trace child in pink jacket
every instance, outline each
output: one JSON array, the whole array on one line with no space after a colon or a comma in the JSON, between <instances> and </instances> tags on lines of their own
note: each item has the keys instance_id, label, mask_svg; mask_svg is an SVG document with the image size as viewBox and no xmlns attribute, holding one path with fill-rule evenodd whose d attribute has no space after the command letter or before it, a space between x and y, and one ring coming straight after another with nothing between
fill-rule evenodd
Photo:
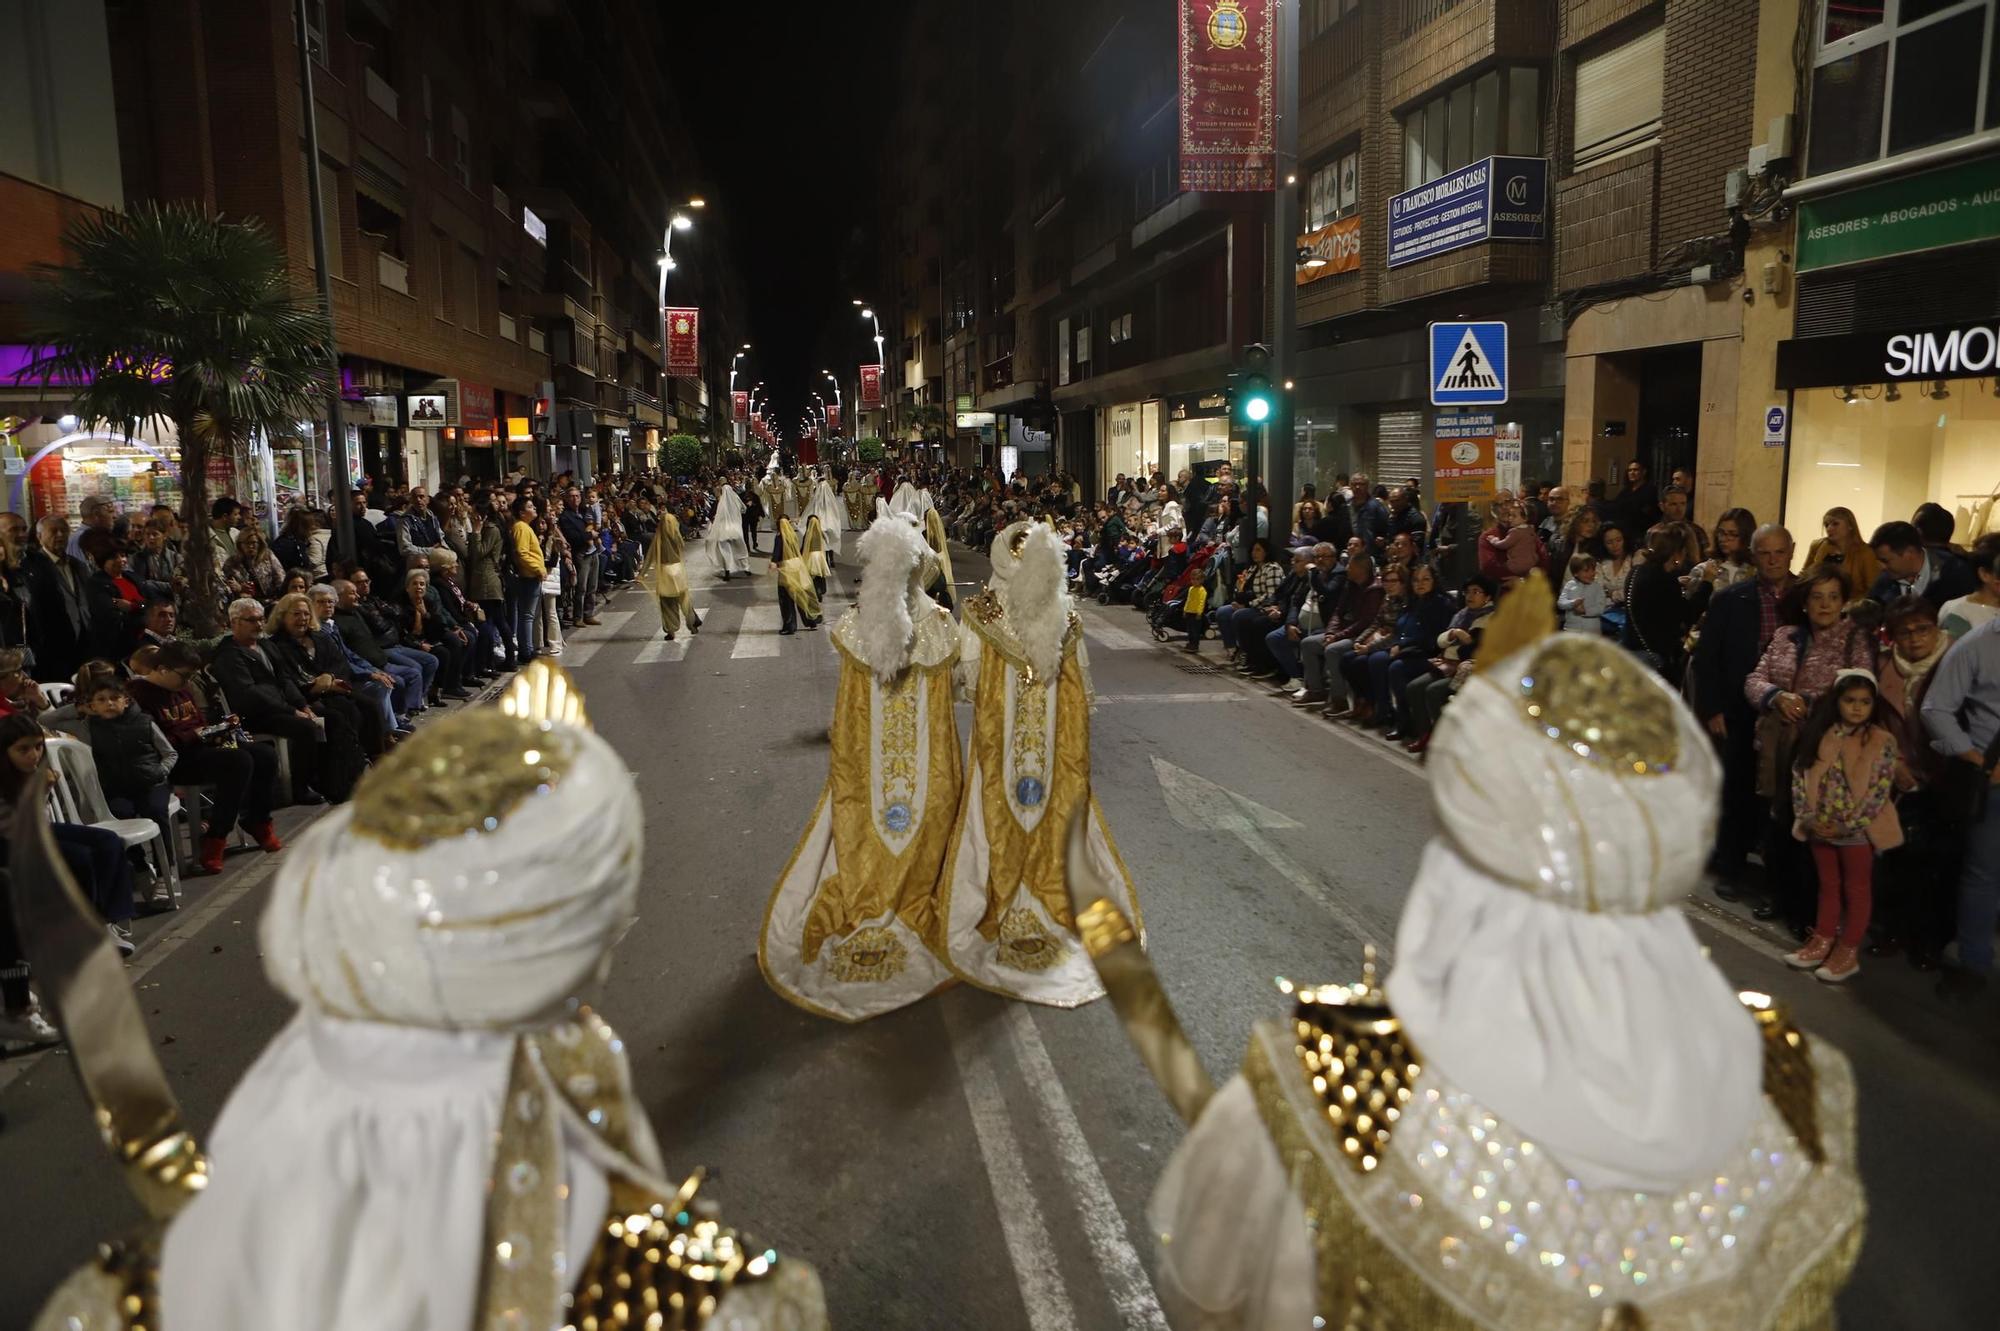
<instances>
[{"instance_id":1,"label":"child in pink jacket","mask_svg":"<svg viewBox=\"0 0 2000 1331\"><path fill-rule=\"evenodd\" d=\"M1841 984L1858 973L1858 950L1870 921L1873 857L1902 845L1903 834L1891 796L1894 789L1910 789L1914 783L1891 732L1877 721L1878 685L1872 671L1844 668L1814 705L1802 728L1793 767L1794 837L1808 843L1819 881L1818 915L1812 937L1785 961L1796 969L1810 969L1823 981Z\"/></svg>"}]
</instances>

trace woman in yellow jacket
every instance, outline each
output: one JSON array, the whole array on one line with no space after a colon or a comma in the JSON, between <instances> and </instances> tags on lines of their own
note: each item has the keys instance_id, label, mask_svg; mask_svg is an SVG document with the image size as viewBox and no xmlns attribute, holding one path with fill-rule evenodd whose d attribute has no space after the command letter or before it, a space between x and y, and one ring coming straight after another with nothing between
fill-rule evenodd
<instances>
[{"instance_id":1,"label":"woman in yellow jacket","mask_svg":"<svg viewBox=\"0 0 2000 1331\"><path fill-rule=\"evenodd\" d=\"M507 610L517 648L516 667L524 667L534 657L535 621L540 608L542 583L547 573L540 540L532 525L537 513L534 501L524 495L514 500L506 552L506 586Z\"/></svg>"}]
</instances>

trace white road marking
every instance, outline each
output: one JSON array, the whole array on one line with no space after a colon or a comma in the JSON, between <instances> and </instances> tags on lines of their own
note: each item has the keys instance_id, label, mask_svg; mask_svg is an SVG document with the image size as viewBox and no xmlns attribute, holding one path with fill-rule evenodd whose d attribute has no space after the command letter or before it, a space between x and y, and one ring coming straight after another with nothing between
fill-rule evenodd
<instances>
[{"instance_id":1,"label":"white road marking","mask_svg":"<svg viewBox=\"0 0 2000 1331\"><path fill-rule=\"evenodd\" d=\"M1029 1186L1026 1162L1008 1115L1005 1100L985 1047L990 1040L971 1029L950 997L942 1004L945 1022L1007 1248L1032 1331L1074 1331L1077 1319L1061 1279L1051 1238L1042 1218L1044 1207Z\"/></svg>"},{"instance_id":2,"label":"white road marking","mask_svg":"<svg viewBox=\"0 0 2000 1331\"><path fill-rule=\"evenodd\" d=\"M1160 644L1149 635L1103 623L1100 617L1091 616L1084 619L1084 633L1107 650L1124 651L1159 648Z\"/></svg>"},{"instance_id":3,"label":"white road marking","mask_svg":"<svg viewBox=\"0 0 2000 1331\"><path fill-rule=\"evenodd\" d=\"M1092 1253L1123 1326L1134 1331L1168 1331L1168 1325L1142 1260L1135 1249L1103 1175L1026 1005L1010 1002L1003 1017L1024 1078L1037 1097L1043 1125L1056 1144Z\"/></svg>"},{"instance_id":4,"label":"white road marking","mask_svg":"<svg viewBox=\"0 0 2000 1331\"><path fill-rule=\"evenodd\" d=\"M671 641L661 638L655 638L643 645L634 658L633 665L643 665L666 661L679 661L684 658L688 649L689 639L687 635L681 634Z\"/></svg>"},{"instance_id":5,"label":"white road marking","mask_svg":"<svg viewBox=\"0 0 2000 1331\"><path fill-rule=\"evenodd\" d=\"M634 616L635 610L623 610L601 614L600 618L602 622L600 636L607 638L614 637Z\"/></svg>"},{"instance_id":6,"label":"white road marking","mask_svg":"<svg viewBox=\"0 0 2000 1331\"><path fill-rule=\"evenodd\" d=\"M581 641L572 638L565 641L563 653L558 662L567 670L574 670L584 665L594 656L605 640L599 637Z\"/></svg>"},{"instance_id":7,"label":"white road marking","mask_svg":"<svg viewBox=\"0 0 2000 1331\"><path fill-rule=\"evenodd\" d=\"M780 654L781 644L777 641L781 620L780 609L774 604L757 604L747 608L740 624L731 655L733 659L775 657Z\"/></svg>"},{"instance_id":8,"label":"white road marking","mask_svg":"<svg viewBox=\"0 0 2000 1331\"><path fill-rule=\"evenodd\" d=\"M1156 703L1174 704L1185 703L1238 703L1250 701L1249 695L1233 692L1171 692L1167 693L1101 694L1095 695L1094 702L1100 704Z\"/></svg>"}]
</instances>

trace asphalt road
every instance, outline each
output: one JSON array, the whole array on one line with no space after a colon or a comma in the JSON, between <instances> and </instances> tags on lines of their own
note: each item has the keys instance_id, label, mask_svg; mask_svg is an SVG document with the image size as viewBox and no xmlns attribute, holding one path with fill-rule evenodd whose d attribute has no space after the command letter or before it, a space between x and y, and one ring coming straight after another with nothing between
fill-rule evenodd
<instances>
[{"instance_id":1,"label":"asphalt road","mask_svg":"<svg viewBox=\"0 0 2000 1331\"><path fill-rule=\"evenodd\" d=\"M697 554L696 600L708 623L698 638L664 644L642 595L621 596L563 657L642 789L649 848L640 919L623 944L602 1009L630 1042L638 1087L675 1170L706 1164L727 1218L822 1271L837 1327L902 1331L1161 1328L1143 1205L1180 1131L1103 1003L1072 1012L1030 1008L964 988L856 1028L813 1019L768 992L753 957L760 914L824 781L836 657L825 633L780 637L771 579L720 583ZM1144 901L1153 955L1205 1061L1221 1077L1236 1065L1251 1021L1286 1010L1271 979L1351 980L1367 940L1386 946L1431 823L1421 769L1396 751L1278 704L1267 693L1154 645L1132 610L1084 608L1098 707L1093 723L1095 788ZM1842 1316L1853 1326L1976 1327L1990 1324L1991 1198L2000 1194L2000 1026L1991 1011L1945 1010L1902 962L1872 963L1858 982L1837 991L1779 966L1780 945L1720 906L1689 906L1734 981L1777 994L1811 1032L1846 1049L1858 1071L1872 1225ZM133 973L168 1071L197 1130L212 1123L229 1088L288 1015L262 978L253 930L273 858L251 855L196 887L181 915L144 923ZM138 1217L96 1141L62 1052L0 1061L0 1328L19 1327L61 1274ZM986 565L962 552L955 562L969 592ZM829 598L830 619L848 604L847 563Z\"/></svg>"}]
</instances>

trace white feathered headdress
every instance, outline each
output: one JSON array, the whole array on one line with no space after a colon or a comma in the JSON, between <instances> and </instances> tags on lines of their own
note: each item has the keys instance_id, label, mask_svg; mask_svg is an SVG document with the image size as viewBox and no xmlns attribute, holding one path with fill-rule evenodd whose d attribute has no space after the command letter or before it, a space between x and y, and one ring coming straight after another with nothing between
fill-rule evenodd
<instances>
[{"instance_id":1,"label":"white feathered headdress","mask_svg":"<svg viewBox=\"0 0 2000 1331\"><path fill-rule=\"evenodd\" d=\"M1032 668L1044 679L1053 678L1060 666L1072 603L1067 590L1066 559L1062 544L1047 523L1022 521L1008 525L997 537L991 551L993 573L990 584Z\"/></svg>"},{"instance_id":2,"label":"white feathered headdress","mask_svg":"<svg viewBox=\"0 0 2000 1331\"><path fill-rule=\"evenodd\" d=\"M863 568L851 645L857 657L885 684L907 669L912 657L917 619L929 602L923 590L934 558L913 518L889 512L887 506L878 500L878 516L860 538L856 548Z\"/></svg>"}]
</instances>

